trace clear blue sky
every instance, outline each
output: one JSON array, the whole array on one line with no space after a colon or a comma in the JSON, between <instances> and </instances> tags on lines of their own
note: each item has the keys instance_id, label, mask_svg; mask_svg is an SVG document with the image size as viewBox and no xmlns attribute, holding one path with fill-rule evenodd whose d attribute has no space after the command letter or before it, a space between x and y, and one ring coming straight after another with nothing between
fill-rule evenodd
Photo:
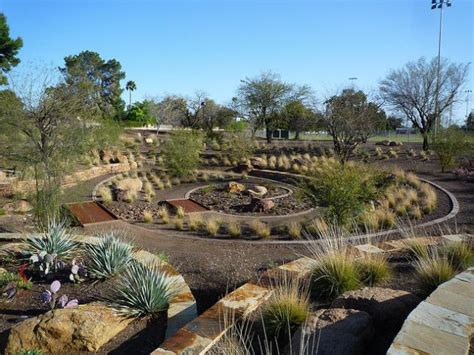
<instances>
[{"instance_id":1,"label":"clear blue sky","mask_svg":"<svg viewBox=\"0 0 474 355\"><path fill-rule=\"evenodd\" d=\"M422 56L436 56L439 12L430 10L430 0L273 0L167 0L0 0L0 11L6 14L13 36L21 36L25 44L19 55L22 61L40 61L62 66L64 56L87 50L97 51L105 59L115 58L120 61L129 81L134 80L139 88L134 94L135 99L172 93L190 95L196 90L203 90L218 101L225 103L234 95L241 79L268 70L279 72L284 80L311 85L320 95L349 84L348 77L358 77L357 86L367 90L376 90L378 81L390 70ZM445 12L443 55L453 61L470 63L474 57L473 30L474 0L452 0L453 6ZM468 88L473 89L473 77L472 68ZM460 105L456 111L464 114L465 105Z\"/></svg>"}]
</instances>

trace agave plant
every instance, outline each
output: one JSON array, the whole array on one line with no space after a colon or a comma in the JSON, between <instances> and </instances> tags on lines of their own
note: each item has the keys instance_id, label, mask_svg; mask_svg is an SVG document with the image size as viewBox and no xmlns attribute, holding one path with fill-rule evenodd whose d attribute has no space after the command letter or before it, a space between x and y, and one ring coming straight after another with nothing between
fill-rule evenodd
<instances>
[{"instance_id":1,"label":"agave plant","mask_svg":"<svg viewBox=\"0 0 474 355\"><path fill-rule=\"evenodd\" d=\"M47 230L43 235L30 237L26 241L26 248L24 252L25 256L29 258L30 262L39 268L42 273L47 274L51 271L55 271L65 266L65 262L72 258L72 255L77 252L80 244L72 239L67 227L65 221L58 221L52 220L48 222Z\"/></svg>"},{"instance_id":2,"label":"agave plant","mask_svg":"<svg viewBox=\"0 0 474 355\"><path fill-rule=\"evenodd\" d=\"M88 259L88 272L93 278L102 279L106 279L122 272L128 268L132 260L133 249L132 245L122 241L112 232L100 237L99 243L95 245L87 245L85 247Z\"/></svg>"},{"instance_id":3,"label":"agave plant","mask_svg":"<svg viewBox=\"0 0 474 355\"><path fill-rule=\"evenodd\" d=\"M108 300L112 307L116 309L121 314L125 316L134 318L147 316L156 317L162 312L167 310L171 301L177 293L178 289L175 277L170 276L164 272L160 270L156 264L144 265L134 260L124 274L115 286L113 296Z\"/></svg>"}]
</instances>

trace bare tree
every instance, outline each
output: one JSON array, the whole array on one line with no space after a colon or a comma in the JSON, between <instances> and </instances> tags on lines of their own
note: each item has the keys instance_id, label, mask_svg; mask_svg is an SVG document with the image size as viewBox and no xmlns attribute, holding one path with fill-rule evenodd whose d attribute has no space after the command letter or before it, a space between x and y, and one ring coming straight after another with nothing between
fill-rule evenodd
<instances>
[{"instance_id":1,"label":"bare tree","mask_svg":"<svg viewBox=\"0 0 474 355\"><path fill-rule=\"evenodd\" d=\"M10 80L10 88L2 92L0 96L0 131L6 133L0 149L0 153L6 161L24 168L32 168L36 184L36 211L40 221L45 221L50 218L55 217L59 210L59 195L62 178L66 168L81 154L92 147L94 137L93 132L98 126L90 122L97 112L88 108L86 97L79 92L64 84L56 71L36 69L35 74L31 74Z\"/></svg>"},{"instance_id":2,"label":"bare tree","mask_svg":"<svg viewBox=\"0 0 474 355\"><path fill-rule=\"evenodd\" d=\"M385 119L385 114L378 104L369 101L365 93L361 91L356 91L353 89L345 89L338 95L334 95L325 101L325 112L321 116L323 125L333 140L335 152L341 162L345 162L349 158L356 147L367 140L376 130Z\"/></svg>"},{"instance_id":3,"label":"bare tree","mask_svg":"<svg viewBox=\"0 0 474 355\"><path fill-rule=\"evenodd\" d=\"M380 89L381 95L388 105L396 111L405 115L423 136L423 150L429 149L429 135L436 121L437 115L439 119L443 112L449 108L457 99L457 96L466 79L468 72L468 64L460 64L450 63L445 59L440 62L440 70L439 93L438 99L439 105L436 114L436 96L437 64L436 57L429 62L423 57L417 61L407 63L403 68L396 70L392 70L386 78L380 82Z\"/></svg>"}]
</instances>

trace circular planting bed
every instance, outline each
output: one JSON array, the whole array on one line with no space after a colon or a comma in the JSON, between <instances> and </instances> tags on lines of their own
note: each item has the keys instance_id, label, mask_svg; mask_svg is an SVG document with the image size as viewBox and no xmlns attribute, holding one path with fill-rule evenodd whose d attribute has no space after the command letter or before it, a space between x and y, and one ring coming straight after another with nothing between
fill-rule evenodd
<instances>
[{"instance_id":1,"label":"circular planting bed","mask_svg":"<svg viewBox=\"0 0 474 355\"><path fill-rule=\"evenodd\" d=\"M296 193L288 187L278 183L264 182L254 179L247 180L239 180L228 183L218 183L212 184L195 189L188 194L189 198L197 202L203 206L211 210L228 214L245 215L274 215L279 216L297 213L312 208L310 201L301 194ZM266 193L259 197L254 193L263 187ZM257 205L259 200L264 200L261 208ZM264 203L267 203L269 208L265 208ZM232 186L237 186L233 191Z\"/></svg>"}]
</instances>

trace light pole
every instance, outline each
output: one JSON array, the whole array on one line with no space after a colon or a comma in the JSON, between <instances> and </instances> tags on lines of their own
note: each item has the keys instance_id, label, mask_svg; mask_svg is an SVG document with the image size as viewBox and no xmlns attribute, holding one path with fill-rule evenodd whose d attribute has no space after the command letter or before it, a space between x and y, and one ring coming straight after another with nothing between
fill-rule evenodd
<instances>
[{"instance_id":1,"label":"light pole","mask_svg":"<svg viewBox=\"0 0 474 355\"><path fill-rule=\"evenodd\" d=\"M354 91L355 87L355 81L359 78L355 77L349 77L348 79L352 84L352 88Z\"/></svg>"},{"instance_id":2,"label":"light pole","mask_svg":"<svg viewBox=\"0 0 474 355\"><path fill-rule=\"evenodd\" d=\"M470 95L472 94L472 90L469 89L464 91L466 95L466 100L465 98L466 104L466 120L469 114L469 107Z\"/></svg>"},{"instance_id":3,"label":"light pole","mask_svg":"<svg viewBox=\"0 0 474 355\"><path fill-rule=\"evenodd\" d=\"M440 124L439 101L440 82L441 50L442 35L443 15L443 8L446 4L446 7L451 7L451 0L431 0L431 10L439 9L440 11L439 31L438 42L438 47L437 70L436 88L435 107L435 139L436 137Z\"/></svg>"}]
</instances>

